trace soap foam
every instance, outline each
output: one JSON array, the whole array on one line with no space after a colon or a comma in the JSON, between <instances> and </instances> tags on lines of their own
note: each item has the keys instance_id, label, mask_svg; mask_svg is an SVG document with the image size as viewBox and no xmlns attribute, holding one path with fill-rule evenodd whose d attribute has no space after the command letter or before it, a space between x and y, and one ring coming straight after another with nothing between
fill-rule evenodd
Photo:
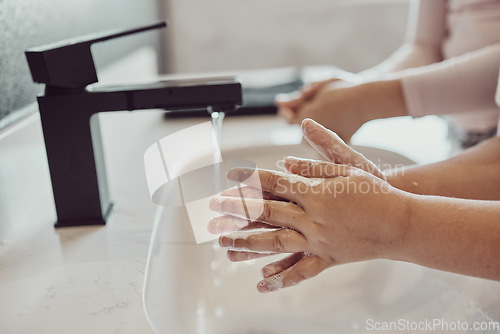
<instances>
[{"instance_id":1,"label":"soap foam","mask_svg":"<svg viewBox=\"0 0 500 334\"><path fill-rule=\"evenodd\" d=\"M247 251L255 253L268 254L274 254L274 252L266 251L261 251L249 250L248 248L244 247L234 247L235 241L236 240L238 239L243 240L248 240L249 237L255 235L263 234L264 233L273 232L281 230L281 228L276 228L274 229L265 229L247 230L235 232L233 232L225 236L225 237L233 240L233 247L226 247L227 249L237 251Z\"/></svg>"},{"instance_id":2,"label":"soap foam","mask_svg":"<svg viewBox=\"0 0 500 334\"><path fill-rule=\"evenodd\" d=\"M360 153L356 151L349 146L335 133L325 128L321 125L311 120L307 123L312 123L314 125L303 126L304 135L308 142L324 157L328 160L335 163L349 165L361 169L374 175L386 181L387 179L383 173L373 162L369 160ZM317 138L314 138L315 134L319 134ZM318 139L322 137L322 141Z\"/></svg>"},{"instance_id":3,"label":"soap foam","mask_svg":"<svg viewBox=\"0 0 500 334\"><path fill-rule=\"evenodd\" d=\"M298 183L302 183L305 184L310 187L314 187L319 185L324 182L324 179L320 178L306 178L298 175L286 173L282 173L284 174L280 174L280 177L292 184Z\"/></svg>"},{"instance_id":4,"label":"soap foam","mask_svg":"<svg viewBox=\"0 0 500 334\"><path fill-rule=\"evenodd\" d=\"M277 274L266 279L262 282L259 284L262 286L266 286L271 291L276 291L282 289L284 284L283 283L283 275L281 274Z\"/></svg>"},{"instance_id":5,"label":"soap foam","mask_svg":"<svg viewBox=\"0 0 500 334\"><path fill-rule=\"evenodd\" d=\"M247 240L250 236L264 233L277 231L281 230L280 228L276 228L274 229L262 229L250 230L234 232L230 234L226 235L226 237L234 240L239 239Z\"/></svg>"},{"instance_id":6,"label":"soap foam","mask_svg":"<svg viewBox=\"0 0 500 334\"><path fill-rule=\"evenodd\" d=\"M213 202L214 200L218 205L219 203L219 205L223 203L226 198L226 197L223 196L219 194L212 197Z\"/></svg>"}]
</instances>

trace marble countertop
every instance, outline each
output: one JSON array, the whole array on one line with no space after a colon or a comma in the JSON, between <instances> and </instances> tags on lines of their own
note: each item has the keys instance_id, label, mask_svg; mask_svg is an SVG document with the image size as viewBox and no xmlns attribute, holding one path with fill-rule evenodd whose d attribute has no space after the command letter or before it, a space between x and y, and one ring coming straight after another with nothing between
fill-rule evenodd
<instances>
[{"instance_id":1,"label":"marble countertop","mask_svg":"<svg viewBox=\"0 0 500 334\"><path fill-rule=\"evenodd\" d=\"M35 113L15 126L0 131L0 296L0 333L152 333L143 309L142 294L147 257L156 207L150 200L144 173L143 154L148 146L169 134L210 119L164 119L162 110L105 113L99 114L110 192L116 208L106 226L55 229L53 225L56 219L49 174L39 116ZM222 136L222 150L256 145L286 145L300 143L301 137L299 126L290 126L273 116L242 116L225 118ZM420 137L419 128L428 127L429 121L410 122L403 120L385 121L363 127L353 139L355 145L373 145L397 151L392 135L401 137L404 130L409 143ZM421 144L405 151L419 163L418 157L429 157L427 142L417 141ZM443 132L435 131L441 138Z\"/></svg>"},{"instance_id":2,"label":"marble countertop","mask_svg":"<svg viewBox=\"0 0 500 334\"><path fill-rule=\"evenodd\" d=\"M111 198L116 206L107 226L54 229L56 219L49 174L39 116L35 109L32 116L9 128L0 130L0 296L0 333L152 333L143 309L142 294L147 257L156 208L149 197L143 166L143 154L148 146L171 133L209 119L187 119L165 120L161 110L105 113L99 114ZM228 117L224 122L222 137L222 150L256 145L286 145L300 143L301 137L299 126L290 126L273 116ZM100 72L100 81L108 84L130 80L149 80L157 75L154 50L141 49ZM398 151L392 135L408 137L406 143L413 143L419 136L419 126L401 127L401 121L392 124L382 121L377 126L364 126L352 141L359 145L373 145ZM238 74L248 86L255 82L261 84L277 84L273 80L282 79L286 81L289 75L296 75L295 69L277 69L264 75L250 71ZM430 156L427 142L417 141L420 145L405 151L417 162L419 157ZM430 126L425 122L420 128ZM272 81L262 81L264 77Z\"/></svg>"},{"instance_id":3,"label":"marble countertop","mask_svg":"<svg viewBox=\"0 0 500 334\"><path fill-rule=\"evenodd\" d=\"M142 290L148 250L156 207L150 200L143 170L143 153L149 145L170 133L209 119L163 120L163 111L153 110L130 113L124 112L100 114L107 170L112 200L115 204L115 210L106 226L55 229L53 225L56 218L39 116L35 114L13 128L0 132L0 296L0 333L152 333L142 306ZM285 138L285 144L301 141L297 127L291 127L271 116L226 119L222 141L235 147L251 144L269 144L276 138Z\"/></svg>"}]
</instances>

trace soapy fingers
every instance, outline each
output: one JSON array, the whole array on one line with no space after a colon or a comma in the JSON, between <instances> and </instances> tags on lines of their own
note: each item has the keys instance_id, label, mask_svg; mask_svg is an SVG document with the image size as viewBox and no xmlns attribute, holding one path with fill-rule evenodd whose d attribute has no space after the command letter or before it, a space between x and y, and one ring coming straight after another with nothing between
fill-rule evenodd
<instances>
[{"instance_id":1,"label":"soapy fingers","mask_svg":"<svg viewBox=\"0 0 500 334\"><path fill-rule=\"evenodd\" d=\"M295 204L288 202L274 201L254 199L244 199L218 196L211 199L210 204L210 210L215 211L241 219L246 219L251 221L264 222L270 225L286 228L292 228L297 229L298 227L307 228L309 220L304 210ZM238 224L236 220L233 223Z\"/></svg>"},{"instance_id":2,"label":"soapy fingers","mask_svg":"<svg viewBox=\"0 0 500 334\"><path fill-rule=\"evenodd\" d=\"M234 197L251 198L273 200L283 201L284 199L271 193L264 191L260 189L249 186L238 186L236 187L230 188L220 193L221 196Z\"/></svg>"},{"instance_id":3,"label":"soapy fingers","mask_svg":"<svg viewBox=\"0 0 500 334\"><path fill-rule=\"evenodd\" d=\"M234 168L229 171L227 176L230 180L242 183L247 185L275 195L290 201L301 203L304 197L304 191L301 191L304 187L311 183L311 180L303 177L291 174L261 169L239 168Z\"/></svg>"},{"instance_id":4,"label":"soapy fingers","mask_svg":"<svg viewBox=\"0 0 500 334\"><path fill-rule=\"evenodd\" d=\"M227 252L227 256L230 261L235 262L239 262L252 260L264 257L272 256L278 254L276 253L264 253L250 252L240 251L228 250Z\"/></svg>"},{"instance_id":5,"label":"soapy fingers","mask_svg":"<svg viewBox=\"0 0 500 334\"><path fill-rule=\"evenodd\" d=\"M319 257L313 255L311 256L304 256L290 267L279 273L265 278L258 283L257 288L261 293L270 292L280 290L280 289L293 286L303 281L314 277L330 266L327 264Z\"/></svg>"},{"instance_id":6,"label":"soapy fingers","mask_svg":"<svg viewBox=\"0 0 500 334\"><path fill-rule=\"evenodd\" d=\"M267 278L275 275L291 267L299 261L305 256L305 252L297 252L267 265L262 268L262 274L264 278Z\"/></svg>"},{"instance_id":7,"label":"soapy fingers","mask_svg":"<svg viewBox=\"0 0 500 334\"><path fill-rule=\"evenodd\" d=\"M309 178L323 178L346 177L358 174L360 174L360 170L352 166L337 164L325 161L306 159L288 156L284 158L284 166L290 173Z\"/></svg>"},{"instance_id":8,"label":"soapy fingers","mask_svg":"<svg viewBox=\"0 0 500 334\"><path fill-rule=\"evenodd\" d=\"M327 129L311 119L305 119L302 123L302 130L307 141L328 161L338 164L349 165L366 171L378 177L383 180L386 180L386 176L383 173L373 162L369 160L360 153L356 151L349 146L335 133Z\"/></svg>"},{"instance_id":9,"label":"soapy fingers","mask_svg":"<svg viewBox=\"0 0 500 334\"><path fill-rule=\"evenodd\" d=\"M278 229L265 232L255 230L255 233L249 232L244 232L234 233L221 237L219 240L220 245L231 250L242 251L246 251L258 253L293 253L302 251L309 248L308 244L304 236L295 230L287 229Z\"/></svg>"},{"instance_id":10,"label":"soapy fingers","mask_svg":"<svg viewBox=\"0 0 500 334\"><path fill-rule=\"evenodd\" d=\"M276 227L265 223L252 221L247 218L249 217L241 218L229 215L222 216L218 216L213 218L208 221L207 226L208 231L213 234L220 234L252 229L263 228L272 228ZM248 186L238 186L226 190L220 193L219 196L230 197L241 199L243 201L246 199L259 199L264 200L287 201L282 198L259 189Z\"/></svg>"},{"instance_id":11,"label":"soapy fingers","mask_svg":"<svg viewBox=\"0 0 500 334\"><path fill-rule=\"evenodd\" d=\"M229 233L243 230L271 228L275 228L275 226L272 226L266 223L258 222L254 222L247 219L244 219L228 215L218 216L213 218L208 221L207 226L208 231L213 234L218 234Z\"/></svg>"}]
</instances>

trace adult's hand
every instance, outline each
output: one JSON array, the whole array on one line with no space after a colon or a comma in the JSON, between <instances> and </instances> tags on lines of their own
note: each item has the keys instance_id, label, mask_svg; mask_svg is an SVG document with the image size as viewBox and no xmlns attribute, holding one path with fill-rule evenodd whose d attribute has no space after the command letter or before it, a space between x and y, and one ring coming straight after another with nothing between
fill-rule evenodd
<instances>
[{"instance_id":1,"label":"adult's hand","mask_svg":"<svg viewBox=\"0 0 500 334\"><path fill-rule=\"evenodd\" d=\"M301 125L304 137L327 161L339 164L347 165L361 169L374 175L386 181L384 173L373 162L369 160L360 153L356 151L349 146L335 133L311 119L305 119ZM307 173L307 165L301 166L297 166L285 163L285 167L291 172L295 174L300 170L302 176L308 176ZM327 177L316 174L309 177ZM305 160L296 160L300 162Z\"/></svg>"},{"instance_id":2,"label":"adult's hand","mask_svg":"<svg viewBox=\"0 0 500 334\"><path fill-rule=\"evenodd\" d=\"M233 221L236 226L248 225L247 217L249 213L262 212L256 222L279 228L274 230L247 234L238 233L220 237L220 245L229 249L229 258L234 261L239 261L254 258L260 254L292 253L290 256L263 268L264 279L257 285L260 292L267 292L294 285L304 280L315 276L327 268L340 264L378 258L393 258L398 252L403 242L408 214L408 194L392 187L381 179L354 167L323 162L315 162L311 167L314 173L325 173L333 177L326 179L309 179L296 175L291 175L273 171L258 170L259 182L249 176L256 170L242 169L231 170L228 176L231 180L242 182L251 187L282 198L287 201L223 196L215 197L211 202L211 209L226 215L226 219Z\"/></svg>"}]
</instances>

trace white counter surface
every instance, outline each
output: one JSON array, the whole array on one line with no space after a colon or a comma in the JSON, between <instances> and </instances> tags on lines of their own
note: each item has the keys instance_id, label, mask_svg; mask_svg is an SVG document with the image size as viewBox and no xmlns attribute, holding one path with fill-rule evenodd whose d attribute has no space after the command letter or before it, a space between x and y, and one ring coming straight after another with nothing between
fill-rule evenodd
<instances>
[{"instance_id":1,"label":"white counter surface","mask_svg":"<svg viewBox=\"0 0 500 334\"><path fill-rule=\"evenodd\" d=\"M143 167L143 154L148 146L171 133L209 119L163 120L163 110L105 113L100 114L108 180L115 209L106 226L57 229L53 227L56 218L39 116L36 114L12 128L0 132L0 333L152 333L142 307L142 290L148 250L156 207L149 198ZM252 145L295 144L301 140L298 126L290 126L272 116L225 118L222 139L222 150ZM368 140L358 140L358 144L366 144ZM363 138L363 130L358 138Z\"/></svg>"},{"instance_id":2,"label":"white counter surface","mask_svg":"<svg viewBox=\"0 0 500 334\"><path fill-rule=\"evenodd\" d=\"M0 133L0 333L152 333L144 314L141 297L148 249L156 206L150 201L143 169L143 153L150 144L172 132L204 120L199 119L164 121L162 111L142 111L131 113L124 112L100 114L111 195L116 207L107 226L55 229L53 225L56 219L39 115L32 116L13 131L9 129ZM242 122L238 118L226 120L223 142L232 146L271 143L271 133L290 131L289 142L297 141L296 131L272 117L247 118Z\"/></svg>"}]
</instances>

